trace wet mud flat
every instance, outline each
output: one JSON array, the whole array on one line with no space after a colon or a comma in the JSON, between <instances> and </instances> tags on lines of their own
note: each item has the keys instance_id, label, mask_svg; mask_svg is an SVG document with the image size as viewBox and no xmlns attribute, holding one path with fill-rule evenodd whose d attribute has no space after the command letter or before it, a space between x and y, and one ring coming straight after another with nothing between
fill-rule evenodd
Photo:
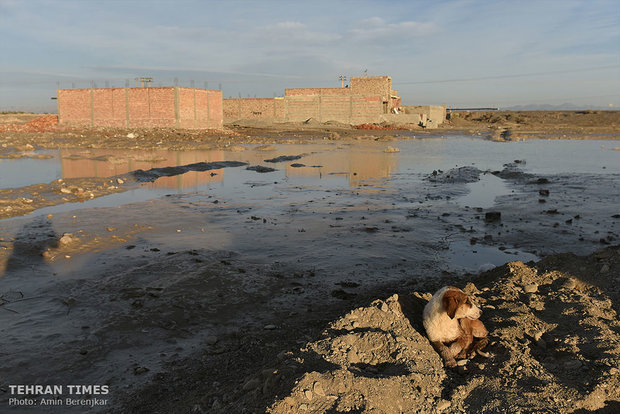
<instances>
[{"instance_id":1,"label":"wet mud flat","mask_svg":"<svg viewBox=\"0 0 620 414\"><path fill-rule=\"evenodd\" d=\"M159 177L153 184L195 173L201 184L188 187L130 187L121 194L147 195L143 201L98 207L88 203L0 221L2 352L2 392L15 383L105 384L110 387L110 412L264 412L268 406L273 412L382 411L423 407L422 411L515 408L567 409L561 402L572 398L575 409L598 409L618 399L612 366L617 366L617 248L600 249L617 243L618 174L611 163L566 168L552 167L494 144L491 153L475 155L476 150L458 163L459 139L389 143L400 148L398 153L385 152L385 144L277 146L266 152L251 147L243 151L222 153L220 160L241 163L201 172L179 169L183 174ZM446 371L424 338L415 311L435 289L445 284L464 286L471 280L495 338L491 359L469 361L460 372ZM521 397L542 389L550 397L545 403ZM272 167L272 173L246 169L246 165ZM503 392L496 399L487 399L485 389ZM571 380L575 372L588 379L582 384ZM516 262L478 275L480 269ZM535 283L538 291L526 293L524 288ZM562 251L587 256L553 255ZM482 196L490 191L497 195L490 200ZM512 382L500 385L498 377Z\"/></svg>"}]
</instances>

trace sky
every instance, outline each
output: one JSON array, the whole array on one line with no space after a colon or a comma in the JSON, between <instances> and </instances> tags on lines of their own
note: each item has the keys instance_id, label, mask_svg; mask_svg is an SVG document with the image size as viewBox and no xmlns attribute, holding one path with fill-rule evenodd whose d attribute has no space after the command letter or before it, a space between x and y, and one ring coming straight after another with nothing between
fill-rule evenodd
<instances>
[{"instance_id":1,"label":"sky","mask_svg":"<svg viewBox=\"0 0 620 414\"><path fill-rule=\"evenodd\" d=\"M570 103L585 107L620 107L620 0L490 1L475 0L303 1L263 0L259 1L121 0L0 0L0 110L55 111L56 88L116 87L135 86L135 77L152 76L154 86L192 86L222 90L224 97L265 97L282 96L286 87L340 87L339 77L390 75L405 105L448 105L454 107L507 107L517 105Z\"/></svg>"}]
</instances>

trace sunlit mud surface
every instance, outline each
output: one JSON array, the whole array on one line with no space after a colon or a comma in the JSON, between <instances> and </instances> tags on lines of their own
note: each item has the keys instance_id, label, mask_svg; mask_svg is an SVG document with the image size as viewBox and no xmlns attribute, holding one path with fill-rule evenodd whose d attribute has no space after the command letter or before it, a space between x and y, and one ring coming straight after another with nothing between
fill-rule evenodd
<instances>
[{"instance_id":1,"label":"sunlit mud surface","mask_svg":"<svg viewBox=\"0 0 620 414\"><path fill-rule=\"evenodd\" d=\"M301 320L324 317L323 311L392 286L422 286L427 280L453 274L473 273L514 260L530 261L555 252L590 253L607 244L617 244L620 200L620 152L606 150L599 141L538 141L495 143L462 136L389 142L390 151L386 142L318 142L306 145L236 146L231 151L211 150L183 151L62 150L49 153L53 159L0 160L0 187L11 188L80 177L113 177L131 173L137 179L126 191L79 203L67 203L41 209L30 214L0 221L0 388L6 400L8 384L109 384L111 406L119 395L148 381L175 361L231 336L265 329L282 329ZM183 168L197 162L240 161L245 165L200 171ZM140 185L141 170L145 171L174 166L173 174Z\"/></svg>"}]
</instances>

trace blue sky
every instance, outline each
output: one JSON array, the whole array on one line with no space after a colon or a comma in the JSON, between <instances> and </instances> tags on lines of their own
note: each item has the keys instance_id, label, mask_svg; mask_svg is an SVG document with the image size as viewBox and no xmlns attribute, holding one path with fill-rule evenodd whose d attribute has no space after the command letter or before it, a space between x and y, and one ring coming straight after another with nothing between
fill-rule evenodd
<instances>
[{"instance_id":1,"label":"blue sky","mask_svg":"<svg viewBox=\"0 0 620 414\"><path fill-rule=\"evenodd\" d=\"M620 0L492 1L403 1L399 0L381 1L303 1L75 0L51 1L33 0L0 0L0 110L54 110L55 88L89 87L93 81L97 87L135 85L134 77L153 76L155 85L191 85L221 89L225 97L270 97L283 94L285 87L339 87L338 76L390 75L405 104L445 104L455 106L500 106L569 103L620 108Z\"/></svg>"}]
</instances>

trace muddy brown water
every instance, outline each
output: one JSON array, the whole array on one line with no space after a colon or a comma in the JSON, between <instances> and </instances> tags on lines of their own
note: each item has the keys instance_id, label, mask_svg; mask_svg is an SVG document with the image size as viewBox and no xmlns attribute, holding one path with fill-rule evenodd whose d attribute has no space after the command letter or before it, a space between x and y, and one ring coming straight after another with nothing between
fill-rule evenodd
<instances>
[{"instance_id":1,"label":"muddy brown water","mask_svg":"<svg viewBox=\"0 0 620 414\"><path fill-rule=\"evenodd\" d=\"M117 176L134 170L182 166L199 162L235 161L277 169L264 174L239 166L207 171L190 171L133 187L128 191L84 202L44 208L29 215L0 221L0 335L0 411L7 407L11 384L108 384L108 405L114 405L116 396L138 388L166 366L203 348L206 343L270 325L283 329L287 317L391 286L422 286L430 279L474 272L515 260L527 261L558 252L590 253L606 243L617 244L620 197L620 152L609 149L618 145L611 141L537 141L494 143L466 135L385 142L315 142L305 145L277 145L267 152L248 145L234 151L212 150L181 151L49 150L50 159L0 160L0 188L11 188L63 178ZM65 412L67 407L19 407L15 412ZM501 212L500 221L485 221L485 212ZM74 235L69 244L59 242L64 232ZM264 161L285 156L302 156L280 162Z\"/></svg>"}]
</instances>

